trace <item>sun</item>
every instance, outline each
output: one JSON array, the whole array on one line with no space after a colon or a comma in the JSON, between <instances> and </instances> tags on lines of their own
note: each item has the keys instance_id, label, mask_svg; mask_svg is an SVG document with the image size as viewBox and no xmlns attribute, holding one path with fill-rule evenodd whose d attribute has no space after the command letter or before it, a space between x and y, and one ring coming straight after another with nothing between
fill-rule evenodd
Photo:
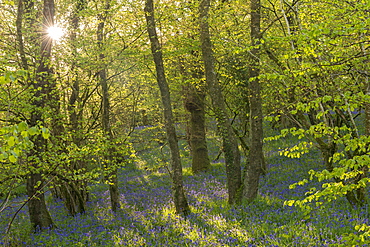
<instances>
[{"instance_id":1,"label":"sun","mask_svg":"<svg viewBox=\"0 0 370 247\"><path fill-rule=\"evenodd\" d=\"M54 40L57 41L64 35L64 30L61 28L57 26L52 26L48 28L47 31L49 37Z\"/></svg>"}]
</instances>

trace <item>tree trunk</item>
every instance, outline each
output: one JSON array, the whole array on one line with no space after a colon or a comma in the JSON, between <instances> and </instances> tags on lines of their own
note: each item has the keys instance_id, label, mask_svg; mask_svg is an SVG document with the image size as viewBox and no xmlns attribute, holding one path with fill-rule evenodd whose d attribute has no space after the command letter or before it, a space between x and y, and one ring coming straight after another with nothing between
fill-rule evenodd
<instances>
[{"instance_id":1,"label":"tree trunk","mask_svg":"<svg viewBox=\"0 0 370 247\"><path fill-rule=\"evenodd\" d=\"M206 141L205 122L205 94L203 91L199 90L193 85L189 84L186 91L185 108L191 113L190 122L189 135L192 158L192 170L194 174L201 172L208 171L210 168L210 162L208 154L208 150Z\"/></svg>"},{"instance_id":2,"label":"tree trunk","mask_svg":"<svg viewBox=\"0 0 370 247\"><path fill-rule=\"evenodd\" d=\"M209 93L212 100L213 109L216 115L219 129L223 143L223 151L225 156L225 160L227 179L227 184L229 197L228 200L229 204L238 203L238 193L241 187L241 178L240 155L237 140L231 126L230 119L227 113L221 88L216 75L214 63L215 63L210 36L208 19L210 3L210 0L202 0L199 7L200 37L202 52L202 56L205 68L206 81L208 86Z\"/></svg>"},{"instance_id":3,"label":"tree trunk","mask_svg":"<svg viewBox=\"0 0 370 247\"><path fill-rule=\"evenodd\" d=\"M153 0L146 0L144 9L147 25L147 29L151 45L151 49L156 69L157 81L160 90L163 107L166 132L171 154L171 167L173 187L172 186L173 196L176 213L186 215L190 214L190 209L186 198L183 186L183 177L180 156L173 118L170 94L168 84L166 80L161 49L156 30L155 24Z\"/></svg>"},{"instance_id":4,"label":"tree trunk","mask_svg":"<svg viewBox=\"0 0 370 247\"><path fill-rule=\"evenodd\" d=\"M108 12L110 8L110 0L107 0L103 14L99 16L99 22L97 32L97 37L98 43L100 50L99 59L101 60L103 69L99 70L99 76L102 93L102 128L108 142L106 145L109 145L107 152L104 158L104 162L106 162L105 167L108 171L106 178L109 183L110 198L112 211L115 212L119 209L120 205L119 204L118 181L118 170L113 163L113 151L111 146L113 142L113 134L111 129L110 118L110 98L107 77L107 70L104 61L105 56L104 51L104 30Z\"/></svg>"},{"instance_id":5,"label":"tree trunk","mask_svg":"<svg viewBox=\"0 0 370 247\"><path fill-rule=\"evenodd\" d=\"M43 189L43 181L41 173L31 172L27 180L27 194L30 199L28 203L28 207L31 225L34 231L40 231L52 228L54 226L50 215L46 206L44 194ZM33 168L38 169L37 165L33 164L32 165Z\"/></svg>"},{"instance_id":6,"label":"tree trunk","mask_svg":"<svg viewBox=\"0 0 370 247\"><path fill-rule=\"evenodd\" d=\"M208 147L207 147L205 123L206 119L205 114L205 109L206 87L204 79L204 73L201 62L200 47L195 47L185 54L179 60L180 73L182 74L184 86L184 104L185 108L190 114L190 118L187 124L187 138L190 148L192 160L192 170L193 174L210 170L211 165L208 153ZM196 44L196 39L198 39L199 32L197 26L188 27L187 36ZM194 7L196 1L192 0L188 2L191 9L191 14L189 17L195 25L197 22L197 13Z\"/></svg>"},{"instance_id":7,"label":"tree trunk","mask_svg":"<svg viewBox=\"0 0 370 247\"><path fill-rule=\"evenodd\" d=\"M18 2L17 13L16 25L17 41L18 50L21 60L21 68L27 71L28 69L28 62L26 56L25 50L24 50L23 31L23 25L22 25L25 8L23 0L19 0Z\"/></svg>"},{"instance_id":8,"label":"tree trunk","mask_svg":"<svg viewBox=\"0 0 370 247\"><path fill-rule=\"evenodd\" d=\"M260 46L259 48L261 38L260 27L260 13L261 5L260 0L251 0L250 4L251 14L251 24L250 24L252 47L254 47L251 51L251 57L249 86L250 92L249 100L250 112L250 146L248 163L246 167L243 188L243 198L250 202L256 198L258 190L260 174L264 165L263 146L263 132L262 123L263 119L262 112L261 87L259 80L260 68Z\"/></svg>"},{"instance_id":9,"label":"tree trunk","mask_svg":"<svg viewBox=\"0 0 370 247\"><path fill-rule=\"evenodd\" d=\"M192 160L192 172L195 174L201 172L208 171L211 167L206 139L205 118L205 102L206 92L203 80L203 73L201 68L199 55L196 51L192 50L190 60L181 59L179 62L180 64L180 70L185 82L184 91L185 98L184 101L185 108L190 114L190 119L188 126L187 136L191 152ZM191 82L188 81L190 78Z\"/></svg>"},{"instance_id":10,"label":"tree trunk","mask_svg":"<svg viewBox=\"0 0 370 247\"><path fill-rule=\"evenodd\" d=\"M43 152L45 152L46 146L46 140L41 135L37 135L33 141L34 142L34 146L30 153L30 173L27 179L27 192L29 199L28 205L31 224L34 230L34 231L43 230L53 227L53 223L50 215L47 209L44 197L43 188L44 183L42 176ZM39 38L41 42L41 51L39 65L37 72L36 79L33 83L34 95L32 104L34 108L31 113L30 126L37 126L44 121L42 112L46 105L47 95L52 93L53 87L52 89L53 73L49 64L50 60L52 43L49 38L45 37L45 31L42 31ZM43 15L43 28L54 24L54 0L44 0Z\"/></svg>"}]
</instances>

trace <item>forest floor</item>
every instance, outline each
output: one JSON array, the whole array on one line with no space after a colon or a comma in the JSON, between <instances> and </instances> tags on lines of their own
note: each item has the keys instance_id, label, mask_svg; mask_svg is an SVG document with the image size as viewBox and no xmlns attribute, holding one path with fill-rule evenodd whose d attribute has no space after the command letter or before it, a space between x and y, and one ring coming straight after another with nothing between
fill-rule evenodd
<instances>
[{"instance_id":1,"label":"forest floor","mask_svg":"<svg viewBox=\"0 0 370 247\"><path fill-rule=\"evenodd\" d=\"M230 207L227 203L226 176L222 160L213 161L211 171L197 175L191 174L189 151L185 140L180 141L181 154L184 168L184 182L188 199L192 212L187 218L175 214L171 196L171 182L165 165L168 157L166 148L154 141L150 144L139 141L134 142L134 148L144 150L137 153L137 158L135 162L124 167L119 173L119 186L121 198L121 210L114 215L109 208L109 195L107 185L99 184L92 187L87 213L73 217L69 216L62 202L53 198L50 192L46 193L47 204L57 228L41 233L31 234L27 206L19 212L12 226L11 237L14 246L164 246L339 246L350 246L345 243L345 236L352 233L356 234L355 225L369 223L369 213L367 208L353 210L343 198L308 213L296 207L283 206L285 201L295 199L302 199L307 191L314 186L320 189L321 185L316 180L289 190L289 185L309 177L308 173L309 169L323 169L319 152L313 150L299 158L293 159L278 155L278 150L293 144L287 139L266 143L265 148L268 172L260 181L259 197L253 203ZM5 209L0 215L0 238L4 233L8 222L18 208L14 207ZM219 148L215 137L209 140L211 160L217 157ZM14 205L24 200L25 196L21 195L14 199Z\"/></svg>"}]
</instances>

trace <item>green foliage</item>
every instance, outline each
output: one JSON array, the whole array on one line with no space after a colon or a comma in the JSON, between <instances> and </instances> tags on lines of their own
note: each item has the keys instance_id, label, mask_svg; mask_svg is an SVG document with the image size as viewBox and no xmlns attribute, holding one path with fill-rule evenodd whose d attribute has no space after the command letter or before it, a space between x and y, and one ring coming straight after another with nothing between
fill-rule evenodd
<instances>
[{"instance_id":1,"label":"green foliage","mask_svg":"<svg viewBox=\"0 0 370 247\"><path fill-rule=\"evenodd\" d=\"M333 201L345 197L353 204L358 206L367 201L359 196L357 202L350 199L351 195L358 195L362 190L366 190L369 180L365 175L369 168L369 146L370 140L367 135L369 130L363 130L365 109L370 102L368 91L369 79L366 64L368 44L367 38L369 31L366 27L370 19L364 1L334 1L311 1L292 6L286 2L280 5L272 5L270 11L272 15L280 13L283 20L279 25L271 24L264 36L265 42L263 46L265 53L262 59L266 64L260 80L264 81L265 109L269 115L268 120L279 122L284 118L289 120L287 126L275 137L267 138L266 142L280 139L292 135L302 140L296 144L281 150L279 154L292 158L298 158L314 148L320 150L324 159L325 169L314 169L309 172L309 178L293 184L292 189L305 185L311 181L316 180L322 182L322 186L311 188L304 199L287 201L286 205L290 206L295 205L309 211L320 206L324 206ZM268 59L274 63L267 63ZM306 7L301 8L300 4Z\"/></svg>"},{"instance_id":2,"label":"green foliage","mask_svg":"<svg viewBox=\"0 0 370 247\"><path fill-rule=\"evenodd\" d=\"M89 135L90 140L86 145L78 146L72 142L67 146L63 148L63 152L56 152L55 148L47 153L48 161L50 164L50 168L56 167L54 172L59 180L72 182L80 185L82 184L86 185L89 184L104 183L109 184L110 178L115 170L122 168L131 163L135 160L135 154L131 144L124 140L118 139L110 140L101 132L97 132L93 135ZM61 186L57 182L54 186Z\"/></svg>"},{"instance_id":3,"label":"green foliage","mask_svg":"<svg viewBox=\"0 0 370 247\"><path fill-rule=\"evenodd\" d=\"M42 127L29 127L26 122L21 122L17 124L0 128L0 196L6 196L8 199L12 194L17 195L25 192L25 188L23 185L25 176L27 175L29 171L27 167L24 163L24 156L33 146L33 142L31 141L31 137L42 133L44 137L48 137L49 133L47 129ZM4 201L2 207L6 206L7 201Z\"/></svg>"},{"instance_id":4,"label":"green foliage","mask_svg":"<svg viewBox=\"0 0 370 247\"><path fill-rule=\"evenodd\" d=\"M105 8L104 3L84 3L79 12L73 13L81 1L63 1L58 2L58 17L69 21L63 23L71 34L54 44L52 64L58 94L48 96L49 105L43 111L45 118L44 126L30 127L24 121L34 109L30 107L32 89L29 85L30 76L36 68L38 49L33 43L34 38L23 20L22 39L16 39L8 33L16 33L16 17L14 1L5 1L6 6L0 10L4 23L0 28L4 42L0 43L1 57L0 96L1 120L10 121L0 128L0 170L1 192L11 187L15 191L23 191L24 176L28 173L23 159L24 155L32 146L32 138L38 135L48 140L46 152L40 155L40 168L46 180L55 175L64 181L77 181L85 184L105 181L115 169L125 167L133 161L146 171L158 171L168 164L169 155L162 126L147 127L143 132L152 134L131 141L142 154L141 160L134 159L132 146L124 140L111 140L103 135L98 124L101 112L101 93L95 77L102 68L107 68L111 98L112 130L119 137L139 125L153 125L161 122L158 91L154 87L153 65L149 62L149 47L143 31L145 26L141 1L113 1L107 13L106 38L102 47L96 40L97 21ZM341 198L358 189L366 189L369 179L363 176L369 165L369 148L370 138L366 135L362 118L364 108L370 103L368 88L369 14L367 1L362 0L298 1L284 1L273 0L264 2L260 62L263 104L266 120L279 123L283 129L279 135L264 139L270 155L280 154L298 161L314 150L320 150L325 154L328 167L322 170L318 156L312 162L319 164L309 172L308 177L292 185L291 189L306 186L315 180L323 183L308 191L305 199L286 201L287 206L295 205L312 209ZM251 50L249 32L249 4L245 1L217 1L211 7L210 22L218 73L229 108L235 118L234 125L241 135L247 136L249 110L247 102L248 68ZM166 1L157 6L159 23L158 27L172 94L175 115L181 122L184 116L181 95L184 81L196 84L197 80L182 77L178 67L182 60L198 65L191 53L199 51L198 27L195 21L198 1L189 1L179 9L179 1ZM287 245L294 236L293 228L299 233L308 230L306 226L294 227L290 225L278 228L274 232L284 237ZM20 67L19 41L23 39L30 70L13 72L5 71L5 67L15 71ZM209 148L215 160L220 154L220 141L218 136L211 136L209 144L218 143ZM181 139L183 164L189 164L189 150L185 149L187 143ZM49 108L56 98L60 107L58 117ZM367 226L362 225L356 228L365 238L369 232ZM65 132L56 130L54 120L59 120ZM361 236L347 235L355 241L363 241ZM77 116L77 127L72 123L73 113ZM213 208L215 217L224 210ZM261 233L270 227L262 224ZM189 231L192 238L196 239L196 233ZM76 28L69 20L78 22ZM117 241L125 238L117 234ZM191 175L187 166L185 175ZM104 53L104 60L98 55Z\"/></svg>"},{"instance_id":5,"label":"green foliage","mask_svg":"<svg viewBox=\"0 0 370 247\"><path fill-rule=\"evenodd\" d=\"M103 138L97 140L98 143L95 143L95 154L97 158L97 161L100 165L101 174L102 174L108 179L106 180L108 183L110 174L114 173L118 169L122 168L131 163L135 160L135 155L134 150L129 142L122 140L118 139L110 140L106 137L101 137Z\"/></svg>"},{"instance_id":6,"label":"green foliage","mask_svg":"<svg viewBox=\"0 0 370 247\"><path fill-rule=\"evenodd\" d=\"M327 136L337 145L341 147L341 149L333 153L329 160L334 166L330 171L326 169L322 170L309 170L310 179L305 179L291 185L289 189L293 189L298 186L302 186L313 180L317 179L317 181L322 182L321 188L313 187L307 192L304 199L286 201L283 205L292 206L298 206L307 212L307 215L318 207L323 207L333 201L347 196L351 193L355 193L360 190L366 190L370 181L368 177L364 176L370 165L369 152L368 146L369 142L369 137L364 135L354 138L352 134L354 130L345 126L340 128L331 128L322 123L318 125L314 125L304 132L307 137L320 138ZM308 151L306 144L308 142L301 142L293 147L280 152L280 154L290 157L297 157L301 154ZM358 241L363 243L368 236L369 232L362 227L359 231L361 235L352 235L354 243ZM297 133L294 129L291 133ZM364 202L358 201L359 205ZM282 131L284 134L288 131ZM346 239L350 239L349 235ZM297 155L297 150L300 150Z\"/></svg>"},{"instance_id":7,"label":"green foliage","mask_svg":"<svg viewBox=\"0 0 370 247\"><path fill-rule=\"evenodd\" d=\"M0 162L8 162L15 163L18 159L22 152L32 146L32 143L29 137L40 133L40 129L36 127L29 128L26 122L22 122L16 125L2 127L0 130L1 141L0 154Z\"/></svg>"},{"instance_id":8,"label":"green foliage","mask_svg":"<svg viewBox=\"0 0 370 247\"><path fill-rule=\"evenodd\" d=\"M357 225L355 226L355 230L358 231L359 234L353 234L355 233L345 235L344 238L347 242L347 244L351 244L353 246L357 245L356 246L360 243L363 244L368 243L368 240L370 236L370 226L366 224L360 224L362 225Z\"/></svg>"},{"instance_id":9,"label":"green foliage","mask_svg":"<svg viewBox=\"0 0 370 247\"><path fill-rule=\"evenodd\" d=\"M167 202L171 200L170 177L165 169L146 169L149 165L156 166L155 162L160 162L162 155L158 144L149 149L139 150L135 163L128 165L121 169L119 178L122 210L113 214L109 207L109 199L107 193L107 186L102 183L91 184L91 195L86 214L66 217L60 200L46 200L58 228L50 231L29 236L27 213L19 214L19 219L15 224L13 238L15 243L32 246L46 245L71 246L100 245L121 246L129 242L132 246L151 245L209 246L211 244L218 246L241 246L246 244L260 246L287 246L292 244L312 246L348 244L341 237L360 239L353 226L362 225L363 221L356 214L349 211L347 205L340 201L332 202L329 208L316 208L309 214L299 208L283 207L284 200L301 198L303 194L299 187L309 188L317 184L307 176L307 171L316 168L318 152L313 149L296 160L279 155L276 147L286 148L299 139L289 136L274 142L268 142L265 149L274 150L266 160L270 166L269 172L262 180L259 196L255 202L247 205L229 206L226 199L227 195L224 166L222 163L212 164L212 168L209 172L193 176L190 172L183 176L192 212L186 219L176 215L173 206ZM297 190L288 190L289 183L301 178L308 182L296 187ZM144 148L142 140L146 140L148 144L152 140L150 132L141 131L142 142L134 144ZM209 143L214 156L218 153L217 140ZM98 166L99 158L90 163ZM190 164L184 162L184 169L189 169Z\"/></svg>"}]
</instances>

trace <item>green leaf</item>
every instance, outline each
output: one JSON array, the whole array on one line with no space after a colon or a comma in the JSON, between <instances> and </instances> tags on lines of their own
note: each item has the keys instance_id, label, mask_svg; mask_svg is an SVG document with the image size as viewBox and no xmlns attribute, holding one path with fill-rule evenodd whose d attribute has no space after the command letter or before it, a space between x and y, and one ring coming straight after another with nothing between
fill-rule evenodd
<instances>
[{"instance_id":1,"label":"green leaf","mask_svg":"<svg viewBox=\"0 0 370 247\"><path fill-rule=\"evenodd\" d=\"M27 130L28 126L26 122L22 122L18 124L18 128L19 132L21 132Z\"/></svg>"},{"instance_id":2,"label":"green leaf","mask_svg":"<svg viewBox=\"0 0 370 247\"><path fill-rule=\"evenodd\" d=\"M26 131L22 131L21 133L22 137L27 137L29 133L29 132L25 130Z\"/></svg>"},{"instance_id":3,"label":"green leaf","mask_svg":"<svg viewBox=\"0 0 370 247\"><path fill-rule=\"evenodd\" d=\"M1 152L0 155L0 160L2 163L5 159L6 160L7 157L5 152Z\"/></svg>"},{"instance_id":4,"label":"green leaf","mask_svg":"<svg viewBox=\"0 0 370 247\"><path fill-rule=\"evenodd\" d=\"M14 136L10 136L8 140L7 140L9 148L10 147L11 147L15 145L15 137Z\"/></svg>"},{"instance_id":5,"label":"green leaf","mask_svg":"<svg viewBox=\"0 0 370 247\"><path fill-rule=\"evenodd\" d=\"M47 128L43 128L41 129L42 131L42 135L44 139L48 139L50 137L50 133L48 129Z\"/></svg>"},{"instance_id":6,"label":"green leaf","mask_svg":"<svg viewBox=\"0 0 370 247\"><path fill-rule=\"evenodd\" d=\"M325 103L332 100L332 96L328 95L326 95L322 98L322 102Z\"/></svg>"},{"instance_id":7,"label":"green leaf","mask_svg":"<svg viewBox=\"0 0 370 247\"><path fill-rule=\"evenodd\" d=\"M295 200L288 200L290 201L286 201L285 200L284 205L289 206L293 206L295 202Z\"/></svg>"},{"instance_id":8,"label":"green leaf","mask_svg":"<svg viewBox=\"0 0 370 247\"><path fill-rule=\"evenodd\" d=\"M13 155L9 155L8 157L10 162L15 163L17 160L17 158Z\"/></svg>"},{"instance_id":9,"label":"green leaf","mask_svg":"<svg viewBox=\"0 0 370 247\"><path fill-rule=\"evenodd\" d=\"M37 127L31 127L28 131L29 134L31 135L35 135L39 133L39 131Z\"/></svg>"},{"instance_id":10,"label":"green leaf","mask_svg":"<svg viewBox=\"0 0 370 247\"><path fill-rule=\"evenodd\" d=\"M0 79L0 85L6 84L7 82L4 76L1 76Z\"/></svg>"}]
</instances>

